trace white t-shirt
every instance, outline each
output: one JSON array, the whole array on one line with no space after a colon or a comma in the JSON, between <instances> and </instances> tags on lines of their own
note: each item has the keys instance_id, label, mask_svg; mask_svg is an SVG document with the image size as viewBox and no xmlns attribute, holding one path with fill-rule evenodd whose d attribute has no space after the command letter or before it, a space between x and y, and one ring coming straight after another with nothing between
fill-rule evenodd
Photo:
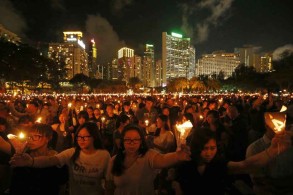
<instances>
[{"instance_id":1,"label":"white t-shirt","mask_svg":"<svg viewBox=\"0 0 293 195\"><path fill-rule=\"evenodd\" d=\"M173 133L170 131L165 131L164 133L160 133L160 135L155 137L154 138L153 143L161 147L162 149L163 147L165 151L160 151L160 149L158 149L158 151L163 153L170 152L172 151L170 150L174 147L175 143L175 139Z\"/></svg>"},{"instance_id":2,"label":"white t-shirt","mask_svg":"<svg viewBox=\"0 0 293 195\"><path fill-rule=\"evenodd\" d=\"M147 153L143 157L139 157L128 169L127 168L121 176L113 176L111 173L113 162L116 156L112 157L108 170L106 180L113 181L115 185L115 195L151 195L155 194L154 187L154 179L159 170L153 168L153 161L155 156L160 154L158 152L151 149L149 149Z\"/></svg>"},{"instance_id":3,"label":"white t-shirt","mask_svg":"<svg viewBox=\"0 0 293 195\"><path fill-rule=\"evenodd\" d=\"M110 153L106 150L98 150L92 154L87 154L81 151L79 156L74 164L72 163L71 158L74 153L75 148L70 148L56 155L59 161L59 165L62 166L66 164L69 168L69 183L70 195L96 195L103 194L104 190L102 186L102 181L105 177L107 169L110 159Z\"/></svg>"}]
</instances>

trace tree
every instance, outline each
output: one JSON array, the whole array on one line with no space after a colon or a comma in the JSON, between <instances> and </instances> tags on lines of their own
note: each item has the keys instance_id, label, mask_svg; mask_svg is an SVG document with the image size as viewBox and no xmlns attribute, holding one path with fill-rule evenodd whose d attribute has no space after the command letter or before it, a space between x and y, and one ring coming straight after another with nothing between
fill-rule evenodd
<instances>
[{"instance_id":1,"label":"tree","mask_svg":"<svg viewBox=\"0 0 293 195\"><path fill-rule=\"evenodd\" d=\"M192 77L189 81L189 87L191 90L200 91L201 91L201 92L205 90L206 88L203 82L196 77Z\"/></svg>"},{"instance_id":2,"label":"tree","mask_svg":"<svg viewBox=\"0 0 293 195\"><path fill-rule=\"evenodd\" d=\"M273 63L274 71L268 76L269 81L273 81L274 82L278 85L279 89L293 90L293 79L292 75L293 69L293 54L288 52L284 52L281 56L281 58L282 59L273 61Z\"/></svg>"},{"instance_id":3,"label":"tree","mask_svg":"<svg viewBox=\"0 0 293 195\"><path fill-rule=\"evenodd\" d=\"M138 91L141 86L142 88L142 83L138 77L130 77L129 80L128 84L134 91Z\"/></svg>"},{"instance_id":4,"label":"tree","mask_svg":"<svg viewBox=\"0 0 293 195\"><path fill-rule=\"evenodd\" d=\"M86 85L88 85L89 81L89 77L81 73L75 75L74 76L72 79L71 78L69 82L77 87L79 87L81 92L82 92L83 87Z\"/></svg>"}]
</instances>

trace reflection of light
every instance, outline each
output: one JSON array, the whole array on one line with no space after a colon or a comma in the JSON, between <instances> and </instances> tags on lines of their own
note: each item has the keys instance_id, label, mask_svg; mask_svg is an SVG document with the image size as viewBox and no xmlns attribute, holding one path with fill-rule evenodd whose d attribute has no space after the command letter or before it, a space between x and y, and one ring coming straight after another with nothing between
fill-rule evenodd
<instances>
[{"instance_id":1,"label":"reflection of light","mask_svg":"<svg viewBox=\"0 0 293 195\"><path fill-rule=\"evenodd\" d=\"M68 103L68 107L71 108L72 104L73 103Z\"/></svg>"}]
</instances>

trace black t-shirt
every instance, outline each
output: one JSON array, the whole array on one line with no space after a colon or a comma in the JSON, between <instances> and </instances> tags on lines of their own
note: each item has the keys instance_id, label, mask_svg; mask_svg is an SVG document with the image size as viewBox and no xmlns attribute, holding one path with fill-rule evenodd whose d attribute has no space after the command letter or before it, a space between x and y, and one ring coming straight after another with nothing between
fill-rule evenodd
<instances>
[{"instance_id":1,"label":"black t-shirt","mask_svg":"<svg viewBox=\"0 0 293 195\"><path fill-rule=\"evenodd\" d=\"M189 195L200 194L200 192L203 194L224 194L225 192L226 181L225 179L227 176L227 161L223 160L214 160L206 165L206 168L202 175L198 172L197 168L197 164L193 161L186 162L181 164L177 167L177 181L179 182L184 195Z\"/></svg>"}]
</instances>

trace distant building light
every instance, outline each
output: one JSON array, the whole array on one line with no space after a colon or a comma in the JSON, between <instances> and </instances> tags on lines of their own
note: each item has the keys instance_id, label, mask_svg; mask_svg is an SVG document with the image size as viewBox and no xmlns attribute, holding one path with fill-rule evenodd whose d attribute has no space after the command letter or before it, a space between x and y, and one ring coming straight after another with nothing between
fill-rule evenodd
<instances>
[{"instance_id":1,"label":"distant building light","mask_svg":"<svg viewBox=\"0 0 293 195\"><path fill-rule=\"evenodd\" d=\"M67 38L67 41L77 41L77 38Z\"/></svg>"},{"instance_id":2,"label":"distant building light","mask_svg":"<svg viewBox=\"0 0 293 195\"><path fill-rule=\"evenodd\" d=\"M184 37L180 34L172 32L171 35L174 37L181 38Z\"/></svg>"},{"instance_id":3,"label":"distant building light","mask_svg":"<svg viewBox=\"0 0 293 195\"><path fill-rule=\"evenodd\" d=\"M84 50L85 48L85 43L84 45L83 41L79 40L76 42L78 42L78 46L79 44Z\"/></svg>"}]
</instances>

